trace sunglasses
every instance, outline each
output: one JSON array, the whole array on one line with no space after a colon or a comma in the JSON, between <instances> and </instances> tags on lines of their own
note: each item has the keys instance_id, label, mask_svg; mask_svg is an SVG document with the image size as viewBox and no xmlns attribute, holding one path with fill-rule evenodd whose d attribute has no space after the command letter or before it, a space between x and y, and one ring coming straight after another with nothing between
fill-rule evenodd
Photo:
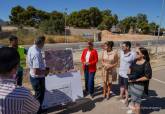
<instances>
[{"instance_id":1,"label":"sunglasses","mask_svg":"<svg viewBox=\"0 0 165 114\"><path fill-rule=\"evenodd\" d=\"M137 55L140 55L140 52L136 52Z\"/></svg>"}]
</instances>

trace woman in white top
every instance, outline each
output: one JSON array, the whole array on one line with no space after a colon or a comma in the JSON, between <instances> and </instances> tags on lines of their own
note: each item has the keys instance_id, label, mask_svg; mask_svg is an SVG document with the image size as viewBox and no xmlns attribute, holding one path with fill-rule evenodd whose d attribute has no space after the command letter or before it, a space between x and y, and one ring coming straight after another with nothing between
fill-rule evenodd
<instances>
[{"instance_id":1,"label":"woman in white top","mask_svg":"<svg viewBox=\"0 0 165 114\"><path fill-rule=\"evenodd\" d=\"M113 51L113 47L114 45L113 41L109 41L105 43L105 47L102 54L102 67L103 65L102 70L103 86L103 95L105 99L107 95L107 99L111 98L110 97L110 93L111 89L112 81L116 81L117 76L116 67L118 63L118 57L117 52Z\"/></svg>"}]
</instances>

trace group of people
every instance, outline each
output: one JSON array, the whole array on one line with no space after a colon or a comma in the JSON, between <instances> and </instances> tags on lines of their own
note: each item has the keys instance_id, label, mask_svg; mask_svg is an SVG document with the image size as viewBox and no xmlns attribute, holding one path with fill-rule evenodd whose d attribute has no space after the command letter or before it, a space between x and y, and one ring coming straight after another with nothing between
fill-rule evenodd
<instances>
[{"instance_id":1,"label":"group of people","mask_svg":"<svg viewBox=\"0 0 165 114\"><path fill-rule=\"evenodd\" d=\"M42 110L42 104L44 99L45 87L45 78L49 73L49 68L46 68L42 54L42 49L45 43L45 36L40 36L36 38L33 45L27 51L25 48L18 45L18 38L12 35L9 39L10 43L10 47L1 47L0 50L0 109L0 113L5 114L32 114L36 113L41 114ZM128 104L129 97L131 97L131 103L129 103L132 110L138 114L140 114L140 109L141 99L144 93L148 94L149 81L152 75L152 70L150 64L150 60L149 55L147 49L141 47L137 47L136 52L131 50L131 43L128 41L122 43L122 49L119 57L117 51L113 50L114 43L111 41L109 41L104 43L101 59L102 68L103 90L103 97L109 99L111 96L110 92L112 87L112 82L117 80L117 70L118 63L120 63L119 68L119 74L120 94L118 99L123 100L124 104ZM84 49L82 53L81 60L83 67L85 79L85 94L90 94L93 99L94 95L94 80L97 69L98 55L97 51L94 47L93 42L88 42L88 46ZM31 84L34 91L34 97L29 90L22 86L23 76L23 68L25 67L26 59L27 59L29 70L30 68L29 74ZM120 56L120 61L118 60Z\"/></svg>"},{"instance_id":2,"label":"group of people","mask_svg":"<svg viewBox=\"0 0 165 114\"><path fill-rule=\"evenodd\" d=\"M42 112L42 104L44 99L45 89L45 78L48 74L50 69L46 68L42 54L42 51L41 51L44 46L45 42L45 38L44 36L40 36L35 39L34 44L34 45L29 48L28 51L23 47L18 45L18 39L16 36L12 35L9 39L10 44L9 47L1 47L0 50L0 102L0 113L3 114L36 114L34 113L41 114ZM27 60L30 71L29 73L30 77L30 80L32 87L34 91L34 96L30 91L30 90L22 86L24 71L23 69L26 65L26 58Z\"/></svg>"},{"instance_id":3,"label":"group of people","mask_svg":"<svg viewBox=\"0 0 165 114\"><path fill-rule=\"evenodd\" d=\"M123 42L121 47L120 56L117 51L113 50L114 42L112 41L108 41L104 43L101 58L102 70L103 92L103 97L109 99L111 95L110 93L112 86L112 82L116 81L117 79L117 74L118 74L118 78L120 80L118 80L120 88L120 95L116 99L120 100L130 108L127 112L128 114L133 113L140 114L140 109L143 95L148 96L149 80L151 79L152 75L152 71L150 63L150 59L149 54L146 48L138 46L133 50L131 50L131 42L127 41ZM96 48L95 50L92 42L88 42L88 47L82 51L81 61L83 65L85 81L85 90L84 94L90 94L91 98L95 97L94 96L94 80L97 69L98 58L98 54ZM117 69L119 63L119 69L118 73L117 72Z\"/></svg>"}]
</instances>

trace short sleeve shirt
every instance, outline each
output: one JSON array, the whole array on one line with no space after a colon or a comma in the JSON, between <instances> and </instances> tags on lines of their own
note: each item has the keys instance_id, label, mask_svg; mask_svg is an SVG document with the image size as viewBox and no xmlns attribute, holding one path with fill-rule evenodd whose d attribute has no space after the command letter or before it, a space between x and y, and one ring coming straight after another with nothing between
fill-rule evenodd
<instances>
[{"instance_id":1,"label":"short sleeve shirt","mask_svg":"<svg viewBox=\"0 0 165 114\"><path fill-rule=\"evenodd\" d=\"M128 74L127 76L129 68L132 63L135 59L135 55L133 51L128 52L130 53L124 54L124 53L122 50L120 53L120 61L119 74L121 77L128 78Z\"/></svg>"},{"instance_id":2,"label":"short sleeve shirt","mask_svg":"<svg viewBox=\"0 0 165 114\"><path fill-rule=\"evenodd\" d=\"M131 74L135 74L139 76L139 78L144 76L148 78L149 79L151 79L152 75L152 69L150 63L145 61L142 65L140 65L136 64L136 61L134 61L130 67L131 69Z\"/></svg>"},{"instance_id":3,"label":"short sleeve shirt","mask_svg":"<svg viewBox=\"0 0 165 114\"><path fill-rule=\"evenodd\" d=\"M33 77L44 77L44 75L42 76L38 76L34 74L33 70L34 68L38 68L42 70L45 70L45 66L41 51L41 49L40 49L35 45L33 45L33 46L29 48L28 53L27 57L28 55L28 62L30 70L30 75Z\"/></svg>"}]
</instances>

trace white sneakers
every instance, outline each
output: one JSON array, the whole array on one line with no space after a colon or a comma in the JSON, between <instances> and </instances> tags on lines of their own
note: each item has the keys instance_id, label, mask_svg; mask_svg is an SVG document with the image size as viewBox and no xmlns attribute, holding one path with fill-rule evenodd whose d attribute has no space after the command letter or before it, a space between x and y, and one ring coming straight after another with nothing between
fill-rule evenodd
<instances>
[{"instance_id":1,"label":"white sneakers","mask_svg":"<svg viewBox=\"0 0 165 114\"><path fill-rule=\"evenodd\" d=\"M127 112L127 114L135 114L130 108Z\"/></svg>"}]
</instances>

